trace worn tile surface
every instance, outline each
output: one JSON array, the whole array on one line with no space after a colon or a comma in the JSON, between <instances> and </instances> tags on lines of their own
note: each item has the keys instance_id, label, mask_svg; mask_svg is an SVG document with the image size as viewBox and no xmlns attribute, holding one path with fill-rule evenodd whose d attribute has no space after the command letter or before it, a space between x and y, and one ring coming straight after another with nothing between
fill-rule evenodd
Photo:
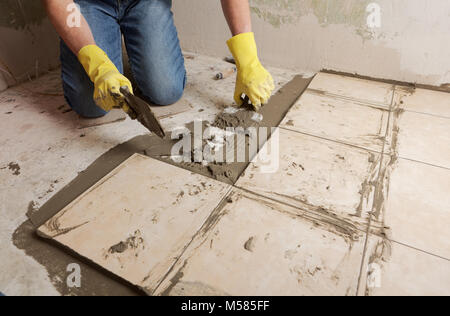
<instances>
[{"instance_id":1,"label":"worn tile surface","mask_svg":"<svg viewBox=\"0 0 450 316\"><path fill-rule=\"evenodd\" d=\"M450 93L417 88L417 89L406 87L396 87L395 94L395 99L401 102L401 108L407 111L411 111L421 113L450 118Z\"/></svg>"},{"instance_id":2,"label":"worn tile surface","mask_svg":"<svg viewBox=\"0 0 450 316\"><path fill-rule=\"evenodd\" d=\"M390 228L389 238L396 241L427 252L450 259L450 185L450 170L445 169L403 159L399 159L391 171L388 197L382 217L386 226Z\"/></svg>"},{"instance_id":3,"label":"worn tile surface","mask_svg":"<svg viewBox=\"0 0 450 316\"><path fill-rule=\"evenodd\" d=\"M38 229L39 234L52 239L128 281L150 293L157 285L186 245L228 191L228 185L217 182L141 155L134 155Z\"/></svg>"},{"instance_id":4,"label":"worn tile surface","mask_svg":"<svg viewBox=\"0 0 450 316\"><path fill-rule=\"evenodd\" d=\"M396 94L393 106L393 115L391 121L391 129L394 137L388 137L387 147L393 152L397 152L400 157L418 161L446 168L450 168L450 94L448 93L419 89L415 89L408 87L396 87Z\"/></svg>"},{"instance_id":5,"label":"worn tile surface","mask_svg":"<svg viewBox=\"0 0 450 316\"><path fill-rule=\"evenodd\" d=\"M307 91L293 107L282 122L281 126L293 130L330 139L380 152L382 152L384 140L388 123L389 112L386 108L371 106L358 102L315 93Z\"/></svg>"},{"instance_id":6,"label":"worn tile surface","mask_svg":"<svg viewBox=\"0 0 450 316\"><path fill-rule=\"evenodd\" d=\"M360 295L378 296L446 296L450 295L450 261L426 253L394 242L390 242L377 237L371 236L369 239L369 245L366 256L366 261L363 267L363 273L361 278Z\"/></svg>"},{"instance_id":7,"label":"worn tile surface","mask_svg":"<svg viewBox=\"0 0 450 316\"><path fill-rule=\"evenodd\" d=\"M300 213L297 209L235 189L226 205L217 210L206 229L200 231L167 278L155 294L173 295L355 295L365 239L363 232L357 241L347 238L325 222L315 221L308 217L307 212Z\"/></svg>"},{"instance_id":8,"label":"worn tile surface","mask_svg":"<svg viewBox=\"0 0 450 316\"><path fill-rule=\"evenodd\" d=\"M398 134L396 137L396 150L400 157L414 160L446 168L450 168L450 119L441 117L418 113L405 111L406 112L400 112L395 128Z\"/></svg>"},{"instance_id":9,"label":"worn tile surface","mask_svg":"<svg viewBox=\"0 0 450 316\"><path fill-rule=\"evenodd\" d=\"M279 154L274 156L279 160L279 167L275 173L262 173L263 159L258 158L261 154L254 159L236 185L259 194L301 207L307 207L356 222L365 222L364 218L370 207L373 190L372 182L376 179L381 155L348 146L287 130L279 129ZM268 149L264 148L260 151L264 153Z\"/></svg>"},{"instance_id":10,"label":"worn tile surface","mask_svg":"<svg viewBox=\"0 0 450 316\"><path fill-rule=\"evenodd\" d=\"M309 88L327 93L349 98L365 102L373 103L389 107L392 101L394 87L390 84L355 78L346 76L324 73L318 73L311 84Z\"/></svg>"}]
</instances>

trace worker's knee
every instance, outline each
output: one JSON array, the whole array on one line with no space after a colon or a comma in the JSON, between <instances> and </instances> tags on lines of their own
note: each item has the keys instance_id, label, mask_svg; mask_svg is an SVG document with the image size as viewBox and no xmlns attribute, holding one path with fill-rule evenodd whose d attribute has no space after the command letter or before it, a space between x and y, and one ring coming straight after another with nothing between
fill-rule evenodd
<instances>
[{"instance_id":1,"label":"worker's knee","mask_svg":"<svg viewBox=\"0 0 450 316\"><path fill-rule=\"evenodd\" d=\"M103 116L108 113L96 105L93 99L93 88L87 87L83 85L76 87L64 81L63 85L64 95L67 102L73 111L85 118L98 118Z\"/></svg>"},{"instance_id":2,"label":"worker's knee","mask_svg":"<svg viewBox=\"0 0 450 316\"><path fill-rule=\"evenodd\" d=\"M183 95L185 87L186 77L184 72L183 75L178 78L174 78L170 80L158 81L160 80L146 82L140 88L145 96L153 103L159 105L170 105L175 103L181 99Z\"/></svg>"},{"instance_id":3,"label":"worker's knee","mask_svg":"<svg viewBox=\"0 0 450 316\"><path fill-rule=\"evenodd\" d=\"M151 99L155 104L164 106L165 105L170 105L175 103L181 99L183 95L184 91L184 87L183 87L179 85L174 86L166 86L162 89L152 94Z\"/></svg>"}]
</instances>

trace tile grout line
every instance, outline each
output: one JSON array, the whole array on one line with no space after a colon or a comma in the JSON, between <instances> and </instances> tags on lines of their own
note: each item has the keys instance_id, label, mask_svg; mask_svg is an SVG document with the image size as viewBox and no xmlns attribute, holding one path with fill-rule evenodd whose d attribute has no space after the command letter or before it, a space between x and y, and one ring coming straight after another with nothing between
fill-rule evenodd
<instances>
[{"instance_id":1,"label":"tile grout line","mask_svg":"<svg viewBox=\"0 0 450 316\"><path fill-rule=\"evenodd\" d=\"M378 181L380 181L380 176L383 165L385 153L385 149L387 144L387 139L390 132L390 123L393 116L393 106L395 101L395 97L396 85L393 85L392 88L391 105L390 103L386 132L385 137L382 148L377 178L378 176ZM373 215L369 214L366 235L366 239L364 247L363 254L361 262L356 293L356 296L359 296L361 286L362 278L364 272L363 269L365 265L365 261L367 256L368 246L371 233L372 220L372 216ZM372 210L376 201L372 200Z\"/></svg>"},{"instance_id":2,"label":"tile grout line","mask_svg":"<svg viewBox=\"0 0 450 316\"><path fill-rule=\"evenodd\" d=\"M403 109L405 112L417 114L431 116L437 118L446 119L450 119L450 117L449 116L445 116L429 113L417 111L407 110L408 109Z\"/></svg>"},{"instance_id":3,"label":"tile grout line","mask_svg":"<svg viewBox=\"0 0 450 316\"><path fill-rule=\"evenodd\" d=\"M360 106L375 108L380 110L389 111L390 109L390 105L384 103L378 102L372 102L368 100L363 99L359 99L347 96L337 94L329 92L324 90L308 88L305 92L309 92L315 95L328 97L329 98L335 98L339 100L340 101L351 101L356 104Z\"/></svg>"},{"instance_id":4,"label":"tile grout line","mask_svg":"<svg viewBox=\"0 0 450 316\"><path fill-rule=\"evenodd\" d=\"M330 98L335 98L341 101L351 101L360 106L373 108L386 111L390 111L390 107L383 103L373 102L363 99L358 99L328 92L324 90L316 89L308 89L304 92L309 92L317 96L324 96ZM450 116L436 114L412 110L404 109L405 112L426 115L444 119L450 119ZM393 91L394 99L395 97L395 92L397 85Z\"/></svg>"},{"instance_id":5,"label":"tile grout line","mask_svg":"<svg viewBox=\"0 0 450 316\"><path fill-rule=\"evenodd\" d=\"M417 248L413 246L391 239L385 237L383 237L391 242L392 242L402 246L428 255L450 262L450 258L443 257L439 255L432 253L422 249ZM379 237L381 237L380 235Z\"/></svg>"},{"instance_id":6,"label":"tile grout line","mask_svg":"<svg viewBox=\"0 0 450 316\"><path fill-rule=\"evenodd\" d=\"M376 154L383 154L381 153L383 152L372 149L359 146L354 144L343 142L344 141L335 140L322 136L317 135L305 132L298 131L284 126L279 126L279 128L284 130L289 131L300 134L323 140L329 141L335 143L346 146L362 150L368 152Z\"/></svg>"},{"instance_id":7,"label":"tile grout line","mask_svg":"<svg viewBox=\"0 0 450 316\"><path fill-rule=\"evenodd\" d=\"M434 164L425 162L423 161L416 160L414 159L401 156L398 156L399 159L407 160L408 161L417 163L422 164L433 167L446 170L450 170L450 167L447 167Z\"/></svg>"}]
</instances>

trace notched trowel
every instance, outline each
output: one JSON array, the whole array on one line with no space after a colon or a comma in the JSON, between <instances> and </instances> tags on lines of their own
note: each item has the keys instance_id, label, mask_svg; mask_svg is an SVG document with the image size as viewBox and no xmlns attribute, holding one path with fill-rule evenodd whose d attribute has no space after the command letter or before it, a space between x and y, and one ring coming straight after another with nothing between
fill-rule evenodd
<instances>
[{"instance_id":1,"label":"notched trowel","mask_svg":"<svg viewBox=\"0 0 450 316\"><path fill-rule=\"evenodd\" d=\"M130 109L132 113L128 113L130 117L134 120L136 119L150 131L154 133L161 138L164 138L166 135L160 123L152 111L148 103L138 97L134 95L130 92L128 87L121 87L120 90L124 96L126 102Z\"/></svg>"}]
</instances>

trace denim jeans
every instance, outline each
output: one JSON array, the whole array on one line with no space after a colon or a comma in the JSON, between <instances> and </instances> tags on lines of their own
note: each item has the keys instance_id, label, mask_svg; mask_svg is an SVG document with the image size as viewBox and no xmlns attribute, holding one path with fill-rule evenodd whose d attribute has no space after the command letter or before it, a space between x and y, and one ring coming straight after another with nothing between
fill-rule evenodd
<instances>
[{"instance_id":1,"label":"denim jeans","mask_svg":"<svg viewBox=\"0 0 450 316\"><path fill-rule=\"evenodd\" d=\"M75 0L91 29L97 45L104 50L121 73L123 73L122 50L122 35L123 35L132 73L140 91L149 101L158 105L166 105L173 104L181 98L186 84L186 71L172 12L172 0ZM62 77L64 94L67 101L73 110L83 117L94 118L103 116L107 113L96 105L93 99L94 87L75 54L61 40L61 49Z\"/></svg>"}]
</instances>

